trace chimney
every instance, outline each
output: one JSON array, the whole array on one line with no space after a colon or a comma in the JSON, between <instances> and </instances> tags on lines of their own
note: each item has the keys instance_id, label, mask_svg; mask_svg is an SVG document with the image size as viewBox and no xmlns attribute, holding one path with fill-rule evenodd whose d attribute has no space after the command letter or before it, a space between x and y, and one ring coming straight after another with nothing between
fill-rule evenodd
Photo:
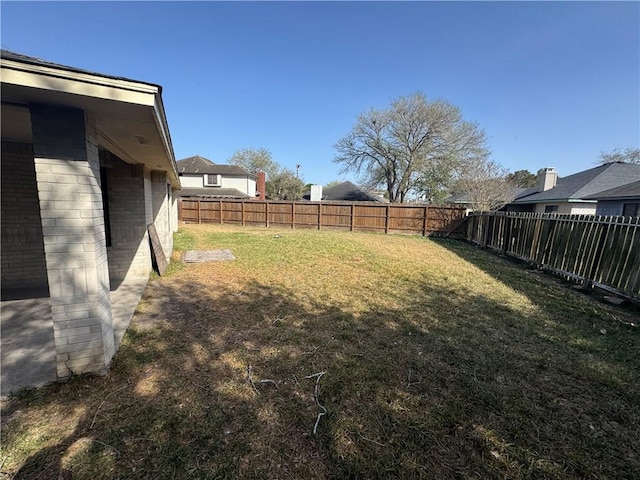
<instances>
[{"instance_id":1,"label":"chimney","mask_svg":"<svg viewBox=\"0 0 640 480\"><path fill-rule=\"evenodd\" d=\"M322 185L311 185L310 196L310 201L321 201L322 197Z\"/></svg>"},{"instance_id":2,"label":"chimney","mask_svg":"<svg viewBox=\"0 0 640 480\"><path fill-rule=\"evenodd\" d=\"M256 198L259 200L266 200L266 176L265 172L260 171L256 173Z\"/></svg>"},{"instance_id":3,"label":"chimney","mask_svg":"<svg viewBox=\"0 0 640 480\"><path fill-rule=\"evenodd\" d=\"M554 167L547 167L546 168L540 169L537 173L538 188L538 192L546 191L556 186L557 178L557 173Z\"/></svg>"}]
</instances>

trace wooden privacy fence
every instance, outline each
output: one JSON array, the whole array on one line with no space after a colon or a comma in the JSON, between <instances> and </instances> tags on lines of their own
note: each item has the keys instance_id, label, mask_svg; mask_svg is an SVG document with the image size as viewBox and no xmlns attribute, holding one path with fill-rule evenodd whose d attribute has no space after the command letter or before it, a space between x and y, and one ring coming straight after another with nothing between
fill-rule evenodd
<instances>
[{"instance_id":1,"label":"wooden privacy fence","mask_svg":"<svg viewBox=\"0 0 640 480\"><path fill-rule=\"evenodd\" d=\"M179 219L186 223L208 223L288 227L295 228L340 229L346 230L429 235L433 234L446 235L455 234L464 235L465 208L428 205L398 204L385 204L370 202L312 202L196 199L181 199L179 203Z\"/></svg>"},{"instance_id":2,"label":"wooden privacy fence","mask_svg":"<svg viewBox=\"0 0 640 480\"><path fill-rule=\"evenodd\" d=\"M540 267L584 283L615 291L631 298L640 299L640 217L546 214L523 213L484 212L471 214L467 222L467 240L524 260L533 262Z\"/></svg>"}]
</instances>

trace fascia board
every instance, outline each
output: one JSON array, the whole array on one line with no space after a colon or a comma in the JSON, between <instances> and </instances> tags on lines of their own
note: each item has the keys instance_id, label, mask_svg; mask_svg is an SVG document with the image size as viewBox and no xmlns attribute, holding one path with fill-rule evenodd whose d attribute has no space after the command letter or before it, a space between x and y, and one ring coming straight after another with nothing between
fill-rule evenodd
<instances>
[{"instance_id":1,"label":"fascia board","mask_svg":"<svg viewBox=\"0 0 640 480\"><path fill-rule=\"evenodd\" d=\"M171 182L174 187L180 189L181 185L179 178L175 156L172 145L170 134L162 100L161 93L157 92L155 96L154 109L154 118L158 131L161 135L164 148L171 165L171 170L170 174L172 182Z\"/></svg>"},{"instance_id":2,"label":"fascia board","mask_svg":"<svg viewBox=\"0 0 640 480\"><path fill-rule=\"evenodd\" d=\"M1 83L11 84L46 90L58 91L71 94L149 106L155 106L155 95L159 92L159 88L153 85L59 69L44 66L21 63L6 59L2 59L0 63L1 69Z\"/></svg>"}]
</instances>

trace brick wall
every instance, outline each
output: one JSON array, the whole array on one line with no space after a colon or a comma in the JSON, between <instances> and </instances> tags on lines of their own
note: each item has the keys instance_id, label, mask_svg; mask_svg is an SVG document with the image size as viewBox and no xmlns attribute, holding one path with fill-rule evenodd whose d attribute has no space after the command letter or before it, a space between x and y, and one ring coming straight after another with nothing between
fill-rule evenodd
<instances>
[{"instance_id":1,"label":"brick wall","mask_svg":"<svg viewBox=\"0 0 640 480\"><path fill-rule=\"evenodd\" d=\"M38 197L36 183L36 176L32 145L2 141L0 167L2 174L0 187L1 197L0 201L1 213L1 259L2 289L23 288L47 288L46 266Z\"/></svg>"},{"instance_id":2,"label":"brick wall","mask_svg":"<svg viewBox=\"0 0 640 480\"><path fill-rule=\"evenodd\" d=\"M106 169L111 240L111 245L108 250L110 282L117 284L128 275L141 276L147 276L151 269L151 265L148 235L145 220L145 192L144 171L143 167L128 164L106 152L102 155L108 157Z\"/></svg>"},{"instance_id":3,"label":"brick wall","mask_svg":"<svg viewBox=\"0 0 640 480\"><path fill-rule=\"evenodd\" d=\"M154 216L153 205L153 198L151 178L151 173L148 169L144 169L144 184L145 206L145 217L146 225L153 223Z\"/></svg>"},{"instance_id":4,"label":"brick wall","mask_svg":"<svg viewBox=\"0 0 640 480\"><path fill-rule=\"evenodd\" d=\"M109 277L100 178L100 165L95 128L90 118L81 110L41 105L30 105L32 124L35 167L41 217L42 230L52 312L57 359L57 373L60 378L76 373L103 370L110 362L115 352L109 288Z\"/></svg>"},{"instance_id":5,"label":"brick wall","mask_svg":"<svg viewBox=\"0 0 640 480\"><path fill-rule=\"evenodd\" d=\"M171 211L170 196L171 190L170 186L167 182L166 173L153 171L151 175L152 191L152 197L154 217L154 223L161 242L165 257L169 260L171 255L172 249Z\"/></svg>"}]
</instances>

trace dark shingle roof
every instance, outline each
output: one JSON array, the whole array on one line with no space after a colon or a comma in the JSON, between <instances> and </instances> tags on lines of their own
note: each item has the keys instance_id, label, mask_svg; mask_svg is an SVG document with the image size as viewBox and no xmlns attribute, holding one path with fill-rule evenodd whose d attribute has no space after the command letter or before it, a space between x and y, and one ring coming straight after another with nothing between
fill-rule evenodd
<instances>
[{"instance_id":1,"label":"dark shingle roof","mask_svg":"<svg viewBox=\"0 0 640 480\"><path fill-rule=\"evenodd\" d=\"M197 155L177 161L178 173L181 174L212 174L233 175L248 176L255 179L255 176L242 167L234 165L226 165L216 164L205 158Z\"/></svg>"},{"instance_id":2,"label":"dark shingle roof","mask_svg":"<svg viewBox=\"0 0 640 480\"><path fill-rule=\"evenodd\" d=\"M322 196L322 200L333 201L358 201L381 202L386 202L386 200L370 194L366 192L356 185L348 181L344 182L324 190Z\"/></svg>"},{"instance_id":3,"label":"dark shingle roof","mask_svg":"<svg viewBox=\"0 0 640 480\"><path fill-rule=\"evenodd\" d=\"M636 198L640 198L640 180L635 182L634 182L618 187L600 192L596 194L585 197L585 199L608 200L621 199Z\"/></svg>"},{"instance_id":4,"label":"dark shingle roof","mask_svg":"<svg viewBox=\"0 0 640 480\"><path fill-rule=\"evenodd\" d=\"M2 49L0 52L0 57L4 59L44 67L48 67L66 71L103 77L112 79L149 85L156 87L162 92L162 86L148 82L130 79L125 77L104 74L78 68L47 61L37 58L17 53Z\"/></svg>"},{"instance_id":5,"label":"dark shingle roof","mask_svg":"<svg viewBox=\"0 0 640 480\"><path fill-rule=\"evenodd\" d=\"M461 193L453 194L447 197L444 201L444 203L451 204L456 203L463 204L472 203L469 193ZM510 199L518 198L526 192L530 190L521 187L513 186L512 185L510 193Z\"/></svg>"},{"instance_id":6,"label":"dark shingle roof","mask_svg":"<svg viewBox=\"0 0 640 480\"><path fill-rule=\"evenodd\" d=\"M183 188L180 192L180 197L205 197L228 198L238 198L245 199L250 197L244 193L234 188L213 188Z\"/></svg>"},{"instance_id":7,"label":"dark shingle roof","mask_svg":"<svg viewBox=\"0 0 640 480\"><path fill-rule=\"evenodd\" d=\"M533 193L528 195L522 194L512 203L521 204L574 199L582 199L602 191L618 187L634 181L640 178L640 165L615 162L606 164L565 177L558 179L555 187L543 192Z\"/></svg>"}]
</instances>

